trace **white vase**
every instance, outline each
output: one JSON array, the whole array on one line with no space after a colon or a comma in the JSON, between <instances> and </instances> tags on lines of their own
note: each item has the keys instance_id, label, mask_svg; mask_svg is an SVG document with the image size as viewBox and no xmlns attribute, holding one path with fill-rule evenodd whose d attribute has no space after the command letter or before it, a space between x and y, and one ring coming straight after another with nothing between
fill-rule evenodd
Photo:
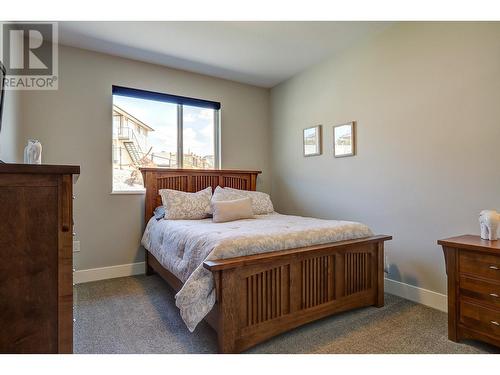
<instances>
[{"instance_id":1,"label":"white vase","mask_svg":"<svg viewBox=\"0 0 500 375\"><path fill-rule=\"evenodd\" d=\"M38 140L30 139L27 144L24 151L24 163L29 164L41 164L41 160L42 146L40 142Z\"/></svg>"}]
</instances>

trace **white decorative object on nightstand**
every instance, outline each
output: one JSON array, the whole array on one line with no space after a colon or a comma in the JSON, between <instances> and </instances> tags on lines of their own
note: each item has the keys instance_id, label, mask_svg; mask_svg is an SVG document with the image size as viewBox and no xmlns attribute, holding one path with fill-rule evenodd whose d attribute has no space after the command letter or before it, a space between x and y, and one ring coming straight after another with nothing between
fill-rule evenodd
<instances>
[{"instance_id":1,"label":"white decorative object on nightstand","mask_svg":"<svg viewBox=\"0 0 500 375\"><path fill-rule=\"evenodd\" d=\"M498 228L500 220L500 215L497 211L493 210L484 210L480 212L479 220L480 224L481 238L487 240L497 240L497 236Z\"/></svg>"},{"instance_id":2,"label":"white decorative object on nightstand","mask_svg":"<svg viewBox=\"0 0 500 375\"><path fill-rule=\"evenodd\" d=\"M42 147L41 143L37 140L33 139L29 139L24 151L24 163L27 164L41 164L41 159Z\"/></svg>"}]
</instances>

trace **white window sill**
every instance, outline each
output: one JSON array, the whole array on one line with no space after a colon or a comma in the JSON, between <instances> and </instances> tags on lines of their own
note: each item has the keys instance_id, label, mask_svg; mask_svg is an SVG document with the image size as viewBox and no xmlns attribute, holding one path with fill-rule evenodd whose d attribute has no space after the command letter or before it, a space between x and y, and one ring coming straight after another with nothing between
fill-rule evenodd
<instances>
[{"instance_id":1,"label":"white window sill","mask_svg":"<svg viewBox=\"0 0 500 375\"><path fill-rule=\"evenodd\" d=\"M134 190L130 190L132 191L114 191L110 192L110 195L145 195L146 191L144 190L140 191Z\"/></svg>"}]
</instances>

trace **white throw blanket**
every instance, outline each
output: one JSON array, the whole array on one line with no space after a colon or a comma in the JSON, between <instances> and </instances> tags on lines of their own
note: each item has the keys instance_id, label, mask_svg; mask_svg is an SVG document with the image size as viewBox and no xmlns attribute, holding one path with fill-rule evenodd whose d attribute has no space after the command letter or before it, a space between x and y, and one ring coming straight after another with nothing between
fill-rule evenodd
<instances>
[{"instance_id":1,"label":"white throw blanket","mask_svg":"<svg viewBox=\"0 0 500 375\"><path fill-rule=\"evenodd\" d=\"M216 298L212 273L203 267L203 261L255 254L360 238L371 236L372 232L366 225L354 222L318 219L274 213L266 215L259 215L254 219L249 219L223 223L213 223L212 219L194 220L157 220L153 218L149 221L142 240L143 246L151 252L165 268L178 277L184 284L176 296L176 304L180 310L181 315L191 333L200 321L208 314L216 302Z\"/></svg>"}]
</instances>

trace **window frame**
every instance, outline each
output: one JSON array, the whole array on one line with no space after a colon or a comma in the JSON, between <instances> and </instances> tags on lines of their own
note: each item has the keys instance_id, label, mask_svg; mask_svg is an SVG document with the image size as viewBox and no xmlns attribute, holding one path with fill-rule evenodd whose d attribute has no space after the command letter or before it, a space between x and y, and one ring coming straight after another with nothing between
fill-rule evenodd
<instances>
[{"instance_id":1,"label":"window frame","mask_svg":"<svg viewBox=\"0 0 500 375\"><path fill-rule=\"evenodd\" d=\"M158 101L173 104L177 104L177 167L171 169L183 169L184 160L184 144L183 140L184 120L184 105L202 108L214 109L214 170L221 169L221 104L218 102L188 97L174 95L120 86L112 85L112 99L114 95L125 96L140 99ZM145 190L115 190L114 186L113 175L114 154L113 153L113 141L112 144L112 166L111 183L112 185L111 194L145 194ZM114 126L114 119L112 115L111 128L112 133Z\"/></svg>"}]
</instances>

